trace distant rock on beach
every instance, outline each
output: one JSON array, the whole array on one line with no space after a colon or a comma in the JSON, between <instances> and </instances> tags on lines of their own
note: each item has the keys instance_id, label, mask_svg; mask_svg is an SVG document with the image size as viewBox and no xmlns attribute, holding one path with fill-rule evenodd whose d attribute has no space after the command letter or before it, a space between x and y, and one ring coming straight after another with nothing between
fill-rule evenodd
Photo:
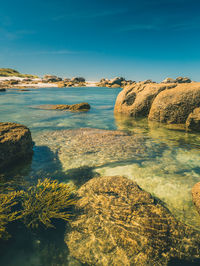
<instances>
[{"instance_id":1,"label":"distant rock on beach","mask_svg":"<svg viewBox=\"0 0 200 266\"><path fill-rule=\"evenodd\" d=\"M128 80L126 80L122 77L118 77L111 79L111 80L103 78L103 80L102 78L98 84L97 82L97 86L99 87L103 87L118 88L123 87L129 84L129 85L133 83L134 83L134 81Z\"/></svg>"},{"instance_id":2,"label":"distant rock on beach","mask_svg":"<svg viewBox=\"0 0 200 266\"><path fill-rule=\"evenodd\" d=\"M5 123L0 123L0 171L4 169L5 167L9 166L9 167L13 165L15 163L25 158L27 159L28 158L32 156L33 152L32 147L33 149L33 144L30 131L26 126L20 124L4 122Z\"/></svg>"}]
</instances>

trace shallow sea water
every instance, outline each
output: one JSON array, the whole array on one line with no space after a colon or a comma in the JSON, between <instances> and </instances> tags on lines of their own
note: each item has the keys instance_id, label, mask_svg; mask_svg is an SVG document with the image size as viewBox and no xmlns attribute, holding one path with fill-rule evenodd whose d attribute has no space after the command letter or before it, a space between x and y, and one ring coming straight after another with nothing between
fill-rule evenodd
<instances>
[{"instance_id":1,"label":"shallow sea water","mask_svg":"<svg viewBox=\"0 0 200 266\"><path fill-rule=\"evenodd\" d=\"M30 128L35 145L33 160L16 167L1 177L1 182L9 181L11 185L18 187L37 182L37 178L50 177L65 182L74 182L78 187L90 178L98 174L103 175L125 175L139 184L143 188L162 200L170 210L176 218L200 230L200 219L192 203L191 190L194 184L200 181L200 134L188 133L180 130L168 129L162 125L150 123L145 119L135 121L119 116L114 116L113 112L115 100L121 89L101 88L46 88L44 89L32 89L28 91L9 90L0 94L0 121L5 122L15 122L23 124ZM148 156L115 162L109 164L109 156L106 165L99 167L81 167L77 163L77 168L66 171L65 167L56 157L52 149L51 143L47 143L41 136L49 135L52 131L82 128L114 129L123 130L140 137L148 149ZM6 242L0 242L0 265L18 265L22 266L31 265L82 265L70 257L63 239L65 228L65 223L60 223L56 230L28 231L21 224L13 225L9 228L12 238ZM92 107L89 112L81 113L75 113L53 110L41 110L36 107L45 104L72 104L80 102L88 102ZM77 174L83 179L76 180Z\"/></svg>"}]
</instances>

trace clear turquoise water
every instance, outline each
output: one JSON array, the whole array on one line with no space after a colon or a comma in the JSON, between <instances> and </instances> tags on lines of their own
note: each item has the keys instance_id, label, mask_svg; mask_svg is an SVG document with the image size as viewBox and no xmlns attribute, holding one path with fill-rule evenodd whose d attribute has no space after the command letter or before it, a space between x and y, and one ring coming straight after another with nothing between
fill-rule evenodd
<instances>
[{"instance_id":1,"label":"clear turquoise water","mask_svg":"<svg viewBox=\"0 0 200 266\"><path fill-rule=\"evenodd\" d=\"M104 129L116 129L129 131L138 136L142 136L145 143L149 148L149 155L143 159L119 162L105 166L100 168L96 167L91 175L97 173L103 175L125 175L134 180L143 188L164 201L167 206L177 218L194 227L200 230L200 219L193 205L191 197L191 189L194 184L200 181L200 134L188 133L183 131L167 129L162 125L148 123L145 119L141 120L134 120L121 117L114 117L113 111L115 100L121 89L101 88L48 88L43 89L32 89L26 92L18 91L13 89L0 94L0 120L3 122L15 122L23 124L30 128L35 145L33 158L31 162L20 165L13 170L7 171L6 177L2 177L2 180L8 180L16 186L27 184L34 182L41 177L51 177L59 179L61 181L73 180L73 172L69 177L67 172L63 168L55 159L55 155L51 151L51 145L42 145L41 135L53 130L70 129L81 128L86 127ZM63 240L65 227L61 222L59 229L46 232L28 232L19 225L10 228L13 236L8 242L0 243L0 265L68 265L66 258L68 255L66 246ZM40 105L47 104L71 104L79 102L88 102L92 107L90 111L85 113L75 113L52 110L43 110L36 108ZM88 173L77 170L80 176ZM80 265L73 261L74 265Z\"/></svg>"}]
</instances>

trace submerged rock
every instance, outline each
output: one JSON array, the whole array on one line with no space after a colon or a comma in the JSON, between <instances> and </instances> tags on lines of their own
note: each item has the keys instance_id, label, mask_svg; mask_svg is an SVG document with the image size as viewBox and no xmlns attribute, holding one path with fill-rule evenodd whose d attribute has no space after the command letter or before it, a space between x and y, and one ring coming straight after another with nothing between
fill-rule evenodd
<instances>
[{"instance_id":1,"label":"submerged rock","mask_svg":"<svg viewBox=\"0 0 200 266\"><path fill-rule=\"evenodd\" d=\"M82 129L66 130L61 130L48 133L48 132L43 135L41 135L37 142L38 145L45 145L50 147L52 151L56 154L61 163L64 170L72 169L85 166L91 167L95 167L109 164L119 162L123 162L129 160L138 160L146 156L148 156L151 151L148 147L145 146L145 141L143 137L138 136L129 134L125 132L112 130L106 130L87 128L80 128Z\"/></svg>"},{"instance_id":2,"label":"submerged rock","mask_svg":"<svg viewBox=\"0 0 200 266\"><path fill-rule=\"evenodd\" d=\"M196 183L192 189L192 196L194 204L196 207L199 214L200 214L200 182L197 183L197 185Z\"/></svg>"},{"instance_id":3,"label":"submerged rock","mask_svg":"<svg viewBox=\"0 0 200 266\"><path fill-rule=\"evenodd\" d=\"M84 263L91 265L166 265L172 258L191 260L195 258L200 258L200 252L199 248L200 240L200 235L194 230L177 221L165 207L148 193L140 189L136 183L121 176L94 178L89 181L78 190L77 215L74 220L70 222L66 232L65 241L70 251L70 255Z\"/></svg>"},{"instance_id":4,"label":"submerged rock","mask_svg":"<svg viewBox=\"0 0 200 266\"><path fill-rule=\"evenodd\" d=\"M11 166L14 163L24 158L26 158L26 159L31 156L33 152L32 148L33 144L30 131L26 126L14 123L10 123L6 122L4 123L0 123L0 170L7 166Z\"/></svg>"},{"instance_id":5,"label":"submerged rock","mask_svg":"<svg viewBox=\"0 0 200 266\"><path fill-rule=\"evenodd\" d=\"M194 109L200 106L200 83L192 83L190 84L178 84L174 89L161 91L153 102L151 108L148 119L151 120L164 123L185 124L188 116Z\"/></svg>"},{"instance_id":6,"label":"submerged rock","mask_svg":"<svg viewBox=\"0 0 200 266\"><path fill-rule=\"evenodd\" d=\"M177 85L173 84L165 84L167 85L160 84L141 82L139 83L130 85L125 87L124 90L120 92L116 100L114 112L117 113L126 114L133 117L144 117L148 116L151 106L154 100L159 93L164 90L173 88Z\"/></svg>"},{"instance_id":7,"label":"submerged rock","mask_svg":"<svg viewBox=\"0 0 200 266\"><path fill-rule=\"evenodd\" d=\"M0 88L0 92L5 92L7 90L4 88Z\"/></svg>"},{"instance_id":8,"label":"submerged rock","mask_svg":"<svg viewBox=\"0 0 200 266\"><path fill-rule=\"evenodd\" d=\"M188 117L186 121L186 125L187 129L195 131L200 131L200 108L195 108L193 111Z\"/></svg>"}]
</instances>

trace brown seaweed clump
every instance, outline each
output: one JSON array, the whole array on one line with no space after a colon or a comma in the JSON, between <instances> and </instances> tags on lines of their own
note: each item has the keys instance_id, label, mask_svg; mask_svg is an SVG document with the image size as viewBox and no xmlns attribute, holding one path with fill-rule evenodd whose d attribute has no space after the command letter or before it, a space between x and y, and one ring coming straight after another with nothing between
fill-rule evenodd
<instances>
[{"instance_id":1,"label":"brown seaweed clump","mask_svg":"<svg viewBox=\"0 0 200 266\"><path fill-rule=\"evenodd\" d=\"M22 214L24 222L27 227L36 228L41 224L47 227L54 227L50 220L54 219L62 219L68 221L71 215L69 211L69 207L75 204L76 201L73 197L73 193L75 192L75 188L68 184L60 183L56 180L51 180L46 178L43 181L39 180L36 186L31 186L27 192L25 192L24 197L22 203Z\"/></svg>"},{"instance_id":2,"label":"brown seaweed clump","mask_svg":"<svg viewBox=\"0 0 200 266\"><path fill-rule=\"evenodd\" d=\"M18 199L22 196L24 192L22 191L13 191L6 194L1 193L0 196L0 238L7 239L9 236L8 232L6 231L6 227L9 222L12 222L16 220L21 218L21 212L19 211L14 211L13 209L18 203Z\"/></svg>"},{"instance_id":3,"label":"brown seaweed clump","mask_svg":"<svg viewBox=\"0 0 200 266\"><path fill-rule=\"evenodd\" d=\"M155 265L159 266L168 265L169 261L174 259L191 261L200 258L200 234L192 228L181 223L174 218L167 208L163 206L162 202L154 198L148 193L140 188L136 183L121 176L93 178L82 186L77 193L79 198L77 202L77 207L78 215L68 225L65 241L70 251L70 255L87 265L102 265L106 266L113 265L119 266L142 265Z\"/></svg>"}]
</instances>

